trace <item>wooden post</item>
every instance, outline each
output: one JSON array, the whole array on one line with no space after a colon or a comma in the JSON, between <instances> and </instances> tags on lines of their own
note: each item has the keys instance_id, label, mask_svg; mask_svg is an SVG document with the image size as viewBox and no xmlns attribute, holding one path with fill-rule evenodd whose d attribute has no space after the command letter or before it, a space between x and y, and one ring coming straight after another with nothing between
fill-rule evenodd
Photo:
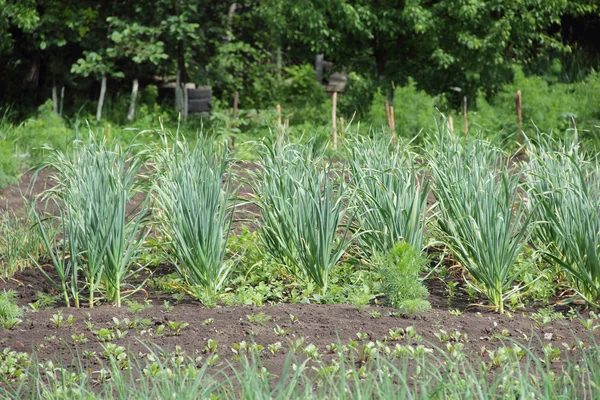
<instances>
[{"instance_id":1,"label":"wooden post","mask_svg":"<svg viewBox=\"0 0 600 400\"><path fill-rule=\"evenodd\" d=\"M390 116L390 110L389 101L386 99L384 103L385 106L386 118L388 129L391 129Z\"/></svg>"},{"instance_id":2,"label":"wooden post","mask_svg":"<svg viewBox=\"0 0 600 400\"><path fill-rule=\"evenodd\" d=\"M395 145L396 141L395 122L394 110L393 106L391 106L389 107L390 117L390 129L392 133L392 140Z\"/></svg>"},{"instance_id":3,"label":"wooden post","mask_svg":"<svg viewBox=\"0 0 600 400\"><path fill-rule=\"evenodd\" d=\"M453 120L452 116L448 116L448 129L450 134L453 134L454 132Z\"/></svg>"},{"instance_id":4,"label":"wooden post","mask_svg":"<svg viewBox=\"0 0 600 400\"><path fill-rule=\"evenodd\" d=\"M469 136L468 135L468 115L467 102L467 98L465 95L463 98L463 113L464 127L465 137Z\"/></svg>"},{"instance_id":5,"label":"wooden post","mask_svg":"<svg viewBox=\"0 0 600 400\"><path fill-rule=\"evenodd\" d=\"M569 116L569 117L571 124L571 126L573 130L577 130L577 128L574 116L572 115Z\"/></svg>"},{"instance_id":6,"label":"wooden post","mask_svg":"<svg viewBox=\"0 0 600 400\"><path fill-rule=\"evenodd\" d=\"M277 117L277 125L278 139L280 138L282 133L281 122L281 107L278 103L276 107Z\"/></svg>"},{"instance_id":7,"label":"wooden post","mask_svg":"<svg viewBox=\"0 0 600 400\"><path fill-rule=\"evenodd\" d=\"M337 139L336 120L337 96L337 92L333 92L332 103L332 126L333 142L333 146L334 150L337 150Z\"/></svg>"},{"instance_id":8,"label":"wooden post","mask_svg":"<svg viewBox=\"0 0 600 400\"><path fill-rule=\"evenodd\" d=\"M64 100L65 90L65 86L62 86L61 91L60 99L59 112L59 116L61 116L62 118Z\"/></svg>"},{"instance_id":9,"label":"wooden post","mask_svg":"<svg viewBox=\"0 0 600 400\"><path fill-rule=\"evenodd\" d=\"M522 100L521 91L517 90L515 98L516 108L518 126L519 132L522 132Z\"/></svg>"},{"instance_id":10,"label":"wooden post","mask_svg":"<svg viewBox=\"0 0 600 400\"><path fill-rule=\"evenodd\" d=\"M239 93L237 90L234 94L233 105L233 118L234 124L237 119L238 109Z\"/></svg>"},{"instance_id":11,"label":"wooden post","mask_svg":"<svg viewBox=\"0 0 600 400\"><path fill-rule=\"evenodd\" d=\"M239 92L235 90L233 102L232 121L232 127L235 128L237 124L238 105L239 97ZM232 136L231 144L232 150L235 146L235 136Z\"/></svg>"},{"instance_id":12,"label":"wooden post","mask_svg":"<svg viewBox=\"0 0 600 400\"><path fill-rule=\"evenodd\" d=\"M127 116L128 121L133 121L133 120L135 116L135 108L137 96L139 88L139 82L137 78L134 78L132 84L132 90L131 95L130 104Z\"/></svg>"},{"instance_id":13,"label":"wooden post","mask_svg":"<svg viewBox=\"0 0 600 400\"><path fill-rule=\"evenodd\" d=\"M289 128L289 118L286 118L285 120L284 127L286 131L287 132Z\"/></svg>"},{"instance_id":14,"label":"wooden post","mask_svg":"<svg viewBox=\"0 0 600 400\"><path fill-rule=\"evenodd\" d=\"M345 128L344 117L340 118L340 140L343 146L343 144L345 133Z\"/></svg>"}]
</instances>

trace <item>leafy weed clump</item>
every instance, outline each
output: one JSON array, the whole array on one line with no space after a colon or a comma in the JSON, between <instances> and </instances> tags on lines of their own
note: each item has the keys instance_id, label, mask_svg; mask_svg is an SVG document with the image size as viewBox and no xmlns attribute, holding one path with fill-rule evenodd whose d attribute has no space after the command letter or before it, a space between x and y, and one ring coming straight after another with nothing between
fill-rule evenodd
<instances>
[{"instance_id":1,"label":"leafy weed clump","mask_svg":"<svg viewBox=\"0 0 600 400\"><path fill-rule=\"evenodd\" d=\"M22 322L21 317L23 313L22 309L17 305L15 301L16 297L16 292L12 291L3 291L3 293L0 293L0 324L3 328L10 329Z\"/></svg>"},{"instance_id":2,"label":"leafy weed clump","mask_svg":"<svg viewBox=\"0 0 600 400\"><path fill-rule=\"evenodd\" d=\"M382 280L382 284L381 288L386 297L393 307L403 310L408 314L429 310L431 307L430 303L426 300L429 294L427 289L422 282L419 275L427 264L427 259L422 256L420 252L407 242L398 242L387 255L379 258L376 262L379 274Z\"/></svg>"}]
</instances>

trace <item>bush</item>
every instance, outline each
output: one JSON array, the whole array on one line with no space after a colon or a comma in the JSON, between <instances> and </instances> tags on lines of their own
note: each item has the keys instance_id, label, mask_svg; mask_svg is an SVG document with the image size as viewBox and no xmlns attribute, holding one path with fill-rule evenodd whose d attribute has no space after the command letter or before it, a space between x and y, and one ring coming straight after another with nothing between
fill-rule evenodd
<instances>
[{"instance_id":1,"label":"bush","mask_svg":"<svg viewBox=\"0 0 600 400\"><path fill-rule=\"evenodd\" d=\"M379 260L375 263L378 267L378 271L382 280L382 290L386 297L393 307L403 310L410 314L420 311L425 311L431 308L430 303L425 300L429 294L427 289L422 282L419 275L427 265L428 261L420 252L408 243L404 242L398 242L390 252L384 256L379 256Z\"/></svg>"}]
</instances>

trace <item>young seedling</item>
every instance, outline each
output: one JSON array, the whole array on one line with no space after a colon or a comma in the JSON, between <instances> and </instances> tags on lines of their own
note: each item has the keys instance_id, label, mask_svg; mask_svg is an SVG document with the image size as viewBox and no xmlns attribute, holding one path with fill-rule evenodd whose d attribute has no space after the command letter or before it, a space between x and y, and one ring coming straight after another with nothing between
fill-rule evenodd
<instances>
[{"instance_id":1,"label":"young seedling","mask_svg":"<svg viewBox=\"0 0 600 400\"><path fill-rule=\"evenodd\" d=\"M167 326L174 336L180 336L182 330L188 327L190 323L184 322L167 321Z\"/></svg>"},{"instance_id":2,"label":"young seedling","mask_svg":"<svg viewBox=\"0 0 600 400\"><path fill-rule=\"evenodd\" d=\"M51 316L50 321L50 322L56 326L56 328L60 328L64 326L64 318L62 313L63 312L59 310L59 311Z\"/></svg>"},{"instance_id":3,"label":"young seedling","mask_svg":"<svg viewBox=\"0 0 600 400\"><path fill-rule=\"evenodd\" d=\"M128 305L129 310L132 314L137 315L143 310L151 307L151 300L147 300L143 303L133 300L127 300L124 302Z\"/></svg>"},{"instance_id":4,"label":"young seedling","mask_svg":"<svg viewBox=\"0 0 600 400\"><path fill-rule=\"evenodd\" d=\"M555 320L561 319L565 318L563 314L556 312L552 307L548 307L539 310L538 312L531 314L531 319L534 320L539 327L543 327Z\"/></svg>"},{"instance_id":5,"label":"young seedling","mask_svg":"<svg viewBox=\"0 0 600 400\"><path fill-rule=\"evenodd\" d=\"M100 342L110 342L115 340L116 338L116 334L110 329L106 328L102 328L94 332Z\"/></svg>"},{"instance_id":6,"label":"young seedling","mask_svg":"<svg viewBox=\"0 0 600 400\"><path fill-rule=\"evenodd\" d=\"M377 319L379 319L382 315L381 313L375 310L372 310L371 313L372 318Z\"/></svg>"},{"instance_id":7,"label":"young seedling","mask_svg":"<svg viewBox=\"0 0 600 400\"><path fill-rule=\"evenodd\" d=\"M215 321L214 318L209 318L205 320L204 319L203 324L207 326L212 325L213 325Z\"/></svg>"},{"instance_id":8,"label":"young seedling","mask_svg":"<svg viewBox=\"0 0 600 400\"><path fill-rule=\"evenodd\" d=\"M206 346L204 347L203 352L204 353L217 353L218 351L218 341L213 339L209 339Z\"/></svg>"},{"instance_id":9,"label":"young seedling","mask_svg":"<svg viewBox=\"0 0 600 400\"><path fill-rule=\"evenodd\" d=\"M274 356L282 347L282 346L281 342L277 342L268 345L268 349Z\"/></svg>"},{"instance_id":10,"label":"young seedling","mask_svg":"<svg viewBox=\"0 0 600 400\"><path fill-rule=\"evenodd\" d=\"M275 336L286 336L290 334L292 330L290 329L281 328L279 325L276 325L274 329L273 328Z\"/></svg>"},{"instance_id":11,"label":"young seedling","mask_svg":"<svg viewBox=\"0 0 600 400\"><path fill-rule=\"evenodd\" d=\"M453 316L459 316L463 314L459 309L452 309L448 311L450 312L449 313Z\"/></svg>"},{"instance_id":12,"label":"young seedling","mask_svg":"<svg viewBox=\"0 0 600 400\"><path fill-rule=\"evenodd\" d=\"M73 333L71 336L72 339L74 343L86 343L87 341L87 339L85 333L79 333L81 334Z\"/></svg>"},{"instance_id":13,"label":"young seedling","mask_svg":"<svg viewBox=\"0 0 600 400\"><path fill-rule=\"evenodd\" d=\"M303 349L304 354L310 359L314 360L318 360L320 357L319 351L317 346L311 343L312 344L309 344L305 347Z\"/></svg>"},{"instance_id":14,"label":"young seedling","mask_svg":"<svg viewBox=\"0 0 600 400\"><path fill-rule=\"evenodd\" d=\"M446 284L446 289L448 296L447 302L449 307L451 306L453 300L457 293L458 283L457 281L448 281Z\"/></svg>"},{"instance_id":15,"label":"young seedling","mask_svg":"<svg viewBox=\"0 0 600 400\"><path fill-rule=\"evenodd\" d=\"M272 316L268 315L261 311L262 312L260 312L256 314L247 315L247 318L249 322L260 325L261 326L265 326L266 323L272 320Z\"/></svg>"},{"instance_id":16,"label":"young seedling","mask_svg":"<svg viewBox=\"0 0 600 400\"><path fill-rule=\"evenodd\" d=\"M168 300L164 300L163 307L164 308L166 312L168 312L172 311L174 307L170 305Z\"/></svg>"}]
</instances>

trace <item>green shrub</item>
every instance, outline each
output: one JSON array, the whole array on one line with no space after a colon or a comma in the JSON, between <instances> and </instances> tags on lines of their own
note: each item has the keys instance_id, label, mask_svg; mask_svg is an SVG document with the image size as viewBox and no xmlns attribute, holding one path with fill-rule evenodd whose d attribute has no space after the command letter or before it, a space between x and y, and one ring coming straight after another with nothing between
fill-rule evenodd
<instances>
[{"instance_id":1,"label":"green shrub","mask_svg":"<svg viewBox=\"0 0 600 400\"><path fill-rule=\"evenodd\" d=\"M426 266L428 262L426 258L422 256L421 252L406 242L398 242L388 254L383 256L379 256L379 260L375 264L382 280L382 290L386 297L393 307L403 310L409 314L420 311L425 311L431 308L430 303L425 300L429 294L427 289L422 282L419 276Z\"/></svg>"}]
</instances>

